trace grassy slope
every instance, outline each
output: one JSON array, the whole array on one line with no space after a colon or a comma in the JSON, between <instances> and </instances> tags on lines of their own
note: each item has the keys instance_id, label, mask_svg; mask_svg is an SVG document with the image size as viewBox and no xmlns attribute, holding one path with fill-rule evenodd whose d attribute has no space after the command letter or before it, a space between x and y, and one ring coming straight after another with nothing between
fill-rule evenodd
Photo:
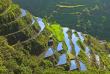
<instances>
[{"instance_id":1,"label":"grassy slope","mask_svg":"<svg viewBox=\"0 0 110 74\"><path fill-rule=\"evenodd\" d=\"M87 73L96 74L101 74L108 73L110 72L100 71L102 72L92 69L94 70L88 71L90 70L86 71L80 71L82 72L76 71L72 72L66 71L62 71L61 68L57 69L58 68L52 68L53 66L52 62L51 62L48 60L40 59L39 61L36 56L33 56L29 55L27 51L20 46L19 48L17 47L15 47L15 49L11 46L9 46L5 38L4 37L0 37L0 48L1 46L0 50L1 54L0 55L3 57L0 57L0 73L16 73L16 74L20 73L33 74L33 73L36 74L42 73L45 74L49 74L47 73L51 74L55 73L54 74L64 73L75 74L80 74L78 73L83 74Z\"/></svg>"},{"instance_id":2,"label":"grassy slope","mask_svg":"<svg viewBox=\"0 0 110 74\"><path fill-rule=\"evenodd\" d=\"M110 69L110 61L108 55L109 55L109 51L110 49L106 47L110 47L109 46L107 42L105 44L101 44L97 41L99 40L95 40L97 39L92 37L93 36L87 35L86 38L85 43L86 41L89 46L90 48L91 46L91 48L95 54L99 55L101 58L103 62L107 68L108 69Z\"/></svg>"},{"instance_id":3,"label":"grassy slope","mask_svg":"<svg viewBox=\"0 0 110 74\"><path fill-rule=\"evenodd\" d=\"M20 17L21 11L19 5L15 4L12 4L11 9L10 7L10 11L9 9L6 13L3 13L0 17L0 25L3 25L15 20L19 15Z\"/></svg>"},{"instance_id":4,"label":"grassy slope","mask_svg":"<svg viewBox=\"0 0 110 74\"><path fill-rule=\"evenodd\" d=\"M0 73L16 73L16 74L20 73L33 74L31 73L37 74L42 73L47 74L45 73L49 74L48 73L52 74L52 73L56 74L61 73L70 73L70 74L74 72L63 71L60 69L56 67L57 68L54 68L53 63L51 61L42 59L38 60L36 56L32 56L35 54L30 54L28 50L24 49L22 45L13 47L9 45L8 45L7 41L4 37L0 37ZM52 34L54 35L53 39L56 41L58 40L54 38L57 37L61 36L60 37L59 42L61 38L62 39L63 45L63 47L65 51L64 53L66 53L67 49L67 47L65 43L64 36L61 25L58 29L58 24L57 26L56 24L53 31L53 29L50 25L49 27L44 19L43 22L45 23L46 27L42 33L41 33L39 37L38 37L34 40L31 42L28 43L32 45L32 48L36 47L35 48L35 49L34 53L37 49L39 53L40 49L41 48L37 48L37 44L35 43L38 43L40 47L41 46L45 47L49 44L47 44L49 40L49 36ZM95 53L101 56L102 60L108 69L109 69L110 65L109 67L109 58L107 57L105 58L109 53L105 51L104 44L103 46L99 44L97 40L96 40L92 37L86 36L86 38L85 42L88 43L89 46L93 48L92 49L94 52ZM88 73L94 73L94 72L98 74L98 73L102 72L100 73L105 73L105 71L104 70L100 71L99 69L99 71L93 67L90 68L92 69L85 71L80 71L82 72L76 71L73 73L81 73L79 74ZM81 49L79 57L80 60L86 62L88 65L87 61L87 58L83 50ZM68 64L67 64L62 67L66 69L64 70L68 70L69 68L69 58L68 58L69 56L73 58L73 57L70 53L68 57L67 55L67 58ZM28 46L30 51L31 46L26 45ZM25 34L28 34L26 35L30 34L30 32ZM108 43L105 45L109 45ZM106 47L109 48L109 46ZM17 7L16 5L15 8ZM57 28L55 28L56 26ZM54 31L55 29L55 33ZM60 30L60 34L59 32ZM107 73L109 73L108 71Z\"/></svg>"},{"instance_id":5,"label":"grassy slope","mask_svg":"<svg viewBox=\"0 0 110 74\"><path fill-rule=\"evenodd\" d=\"M11 6L12 1L10 0L0 0L0 16L4 13L8 11L6 10L9 10Z\"/></svg>"},{"instance_id":6,"label":"grassy slope","mask_svg":"<svg viewBox=\"0 0 110 74\"><path fill-rule=\"evenodd\" d=\"M19 5L15 4L12 4L12 6L10 10L7 12L11 12L17 8L19 8Z\"/></svg>"},{"instance_id":7,"label":"grassy slope","mask_svg":"<svg viewBox=\"0 0 110 74\"><path fill-rule=\"evenodd\" d=\"M88 33L91 34L91 35L99 38L102 39L110 40L110 36L109 27L110 29L109 20L110 20L109 18L110 12L109 14L110 9L109 11L110 4L109 6L110 1L108 0L107 1L101 0L88 0L90 1L86 0L82 1L83 0L67 0L69 1L65 0L50 0L52 1L46 0L47 1L43 0L39 1L40 0L33 1L35 0L29 1L31 0L17 0L19 1L14 0L12 1L17 3L22 7L29 10L32 13L37 16L44 17L46 15L48 16L48 20L55 22L53 21L55 21L63 26L68 26L66 27L77 29L75 30L80 31L84 33ZM84 5L86 6L76 7L68 8L68 6L76 6L79 5ZM58 5L63 5L62 7L56 6ZM40 10L40 14L39 12ZM31 5L32 4L34 5Z\"/></svg>"},{"instance_id":8,"label":"grassy slope","mask_svg":"<svg viewBox=\"0 0 110 74\"><path fill-rule=\"evenodd\" d=\"M63 41L62 40L60 30L60 26L55 24L53 25L52 26L52 27L55 32L59 42Z\"/></svg>"}]
</instances>

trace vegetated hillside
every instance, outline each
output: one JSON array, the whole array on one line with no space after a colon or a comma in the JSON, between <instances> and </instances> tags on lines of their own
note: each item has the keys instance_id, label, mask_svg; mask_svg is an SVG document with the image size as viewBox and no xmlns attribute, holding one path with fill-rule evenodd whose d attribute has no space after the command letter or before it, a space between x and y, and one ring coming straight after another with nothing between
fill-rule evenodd
<instances>
[{"instance_id":1,"label":"vegetated hillside","mask_svg":"<svg viewBox=\"0 0 110 74\"><path fill-rule=\"evenodd\" d=\"M46 19L42 19L34 16L26 10L25 10L21 8L16 4L12 4L10 0L7 0L6 4L2 3L2 6L7 5L11 8L3 10L0 16L1 20L0 21L0 67L0 73L7 74L11 74L9 73L16 74L22 74L20 73L27 74L46 74L51 73L49 74L70 73L90 73L94 74L94 73L98 74L102 73L109 73L110 67L110 44L105 41L101 41L87 34L82 34L82 33L72 29L72 30L66 27L62 27L58 24L54 23L53 24L47 23ZM10 4L8 5L8 1L10 1ZM0 3L4 1L0 0Z\"/></svg>"},{"instance_id":2,"label":"vegetated hillside","mask_svg":"<svg viewBox=\"0 0 110 74\"><path fill-rule=\"evenodd\" d=\"M28 10L33 14L36 16L44 17L45 15L48 17L46 17L51 23L51 21L53 22L55 21L65 27L66 26L72 29L73 28L84 33L87 33L93 36L98 38L99 39L110 41L110 31L109 33L110 25L110 21L109 23L110 17L109 19L110 15L110 12L109 14L110 8L109 10L110 4L109 6L110 1L108 0L50 0L52 1L48 0L30 0L32 1L28 0L13 0L14 3L17 3L22 7Z\"/></svg>"}]
</instances>

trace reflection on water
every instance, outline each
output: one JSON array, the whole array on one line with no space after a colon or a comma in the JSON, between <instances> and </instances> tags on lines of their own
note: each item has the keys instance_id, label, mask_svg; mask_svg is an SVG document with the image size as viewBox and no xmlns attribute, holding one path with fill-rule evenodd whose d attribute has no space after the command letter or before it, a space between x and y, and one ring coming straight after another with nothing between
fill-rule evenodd
<instances>
[{"instance_id":1,"label":"reflection on water","mask_svg":"<svg viewBox=\"0 0 110 74\"><path fill-rule=\"evenodd\" d=\"M39 33L40 35L41 30L42 32L45 27L45 25L43 21L42 22L43 19L36 17L38 18L36 18L38 22L40 27L41 27L41 29Z\"/></svg>"},{"instance_id":2,"label":"reflection on water","mask_svg":"<svg viewBox=\"0 0 110 74\"><path fill-rule=\"evenodd\" d=\"M99 40L100 44L104 44L104 41L100 40L100 42Z\"/></svg>"},{"instance_id":3,"label":"reflection on water","mask_svg":"<svg viewBox=\"0 0 110 74\"><path fill-rule=\"evenodd\" d=\"M72 31L71 29L72 33L76 31L72 29Z\"/></svg>"},{"instance_id":4,"label":"reflection on water","mask_svg":"<svg viewBox=\"0 0 110 74\"><path fill-rule=\"evenodd\" d=\"M85 54L87 55L89 62L91 61L91 57L90 53Z\"/></svg>"},{"instance_id":5,"label":"reflection on water","mask_svg":"<svg viewBox=\"0 0 110 74\"><path fill-rule=\"evenodd\" d=\"M50 23L46 23L48 24L49 27L50 25Z\"/></svg>"},{"instance_id":6,"label":"reflection on water","mask_svg":"<svg viewBox=\"0 0 110 74\"><path fill-rule=\"evenodd\" d=\"M87 45L85 52L85 53L89 53L89 49L90 50L88 46Z\"/></svg>"},{"instance_id":7,"label":"reflection on water","mask_svg":"<svg viewBox=\"0 0 110 74\"><path fill-rule=\"evenodd\" d=\"M77 32L82 42L84 41L84 38L81 34L81 32Z\"/></svg>"},{"instance_id":8,"label":"reflection on water","mask_svg":"<svg viewBox=\"0 0 110 74\"><path fill-rule=\"evenodd\" d=\"M22 13L21 16L22 17L26 15L27 13L24 9L20 8Z\"/></svg>"},{"instance_id":9,"label":"reflection on water","mask_svg":"<svg viewBox=\"0 0 110 74\"><path fill-rule=\"evenodd\" d=\"M90 50L90 49L87 45L85 52L88 58L88 59L90 63L91 57L89 50Z\"/></svg>"},{"instance_id":10,"label":"reflection on water","mask_svg":"<svg viewBox=\"0 0 110 74\"><path fill-rule=\"evenodd\" d=\"M85 52L89 60L90 63L91 56L89 52L90 49L87 45L86 48ZM78 34L82 42L84 43L84 37L81 35L81 32L78 32ZM84 45L85 45L86 44L84 44Z\"/></svg>"},{"instance_id":11,"label":"reflection on water","mask_svg":"<svg viewBox=\"0 0 110 74\"><path fill-rule=\"evenodd\" d=\"M85 64L80 61L79 62L81 67L81 71L85 71L86 69L85 65L83 65Z\"/></svg>"},{"instance_id":12,"label":"reflection on water","mask_svg":"<svg viewBox=\"0 0 110 74\"><path fill-rule=\"evenodd\" d=\"M66 60L66 54L65 53L59 57L59 60L57 65L55 66L66 64L67 63Z\"/></svg>"},{"instance_id":13,"label":"reflection on water","mask_svg":"<svg viewBox=\"0 0 110 74\"><path fill-rule=\"evenodd\" d=\"M53 42L53 40L49 40L49 42Z\"/></svg>"},{"instance_id":14,"label":"reflection on water","mask_svg":"<svg viewBox=\"0 0 110 74\"><path fill-rule=\"evenodd\" d=\"M107 56L110 57L110 54Z\"/></svg>"},{"instance_id":15,"label":"reflection on water","mask_svg":"<svg viewBox=\"0 0 110 74\"><path fill-rule=\"evenodd\" d=\"M99 70L100 68L100 57L99 56L95 54L96 59L98 66L99 64Z\"/></svg>"},{"instance_id":16,"label":"reflection on water","mask_svg":"<svg viewBox=\"0 0 110 74\"><path fill-rule=\"evenodd\" d=\"M32 22L32 26L35 22L35 21L32 15L31 14Z\"/></svg>"},{"instance_id":17,"label":"reflection on water","mask_svg":"<svg viewBox=\"0 0 110 74\"><path fill-rule=\"evenodd\" d=\"M71 52L71 48L70 41L68 37L67 30L68 32L68 28L63 28L63 30L65 41L67 45L68 48L67 53L70 53Z\"/></svg>"},{"instance_id":18,"label":"reflection on water","mask_svg":"<svg viewBox=\"0 0 110 74\"><path fill-rule=\"evenodd\" d=\"M59 42L57 49L56 48L55 52L59 51L63 49L62 46L63 45L62 42Z\"/></svg>"},{"instance_id":19,"label":"reflection on water","mask_svg":"<svg viewBox=\"0 0 110 74\"><path fill-rule=\"evenodd\" d=\"M73 70L77 68L75 61L76 60L71 60L71 63L70 70Z\"/></svg>"},{"instance_id":20,"label":"reflection on water","mask_svg":"<svg viewBox=\"0 0 110 74\"><path fill-rule=\"evenodd\" d=\"M49 57L49 56L53 55L53 51L52 48L49 48L45 55L45 57Z\"/></svg>"},{"instance_id":21,"label":"reflection on water","mask_svg":"<svg viewBox=\"0 0 110 74\"><path fill-rule=\"evenodd\" d=\"M76 53L76 57L78 55L80 51L80 47L76 44L78 40L78 36L77 38L73 32L72 37L72 41L74 45Z\"/></svg>"}]
</instances>

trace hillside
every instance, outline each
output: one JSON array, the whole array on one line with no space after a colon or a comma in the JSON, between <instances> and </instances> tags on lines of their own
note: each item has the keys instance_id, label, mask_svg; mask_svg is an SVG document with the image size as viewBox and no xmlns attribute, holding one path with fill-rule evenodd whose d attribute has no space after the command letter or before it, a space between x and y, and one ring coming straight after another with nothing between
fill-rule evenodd
<instances>
[{"instance_id":1,"label":"hillside","mask_svg":"<svg viewBox=\"0 0 110 74\"><path fill-rule=\"evenodd\" d=\"M110 69L110 43L105 41L106 40L101 41L88 34L84 34L73 29L69 29L68 27L63 27L60 25L56 23L50 23L46 20L48 19L33 16L33 15L26 10L19 7L21 6L14 4L10 1L12 0L0 0L1 9L0 12L0 61L0 73L3 74L53 74L70 73L68 74L78 73L85 74L83 73L100 74L109 73Z\"/></svg>"},{"instance_id":2,"label":"hillside","mask_svg":"<svg viewBox=\"0 0 110 74\"><path fill-rule=\"evenodd\" d=\"M66 26L72 29L74 28L75 29L78 31L80 31L84 33L89 34L95 37L96 37L101 40L105 40L110 41L110 31L109 33L110 26L109 22L110 18L109 19L110 13L109 14L110 10L110 8L109 10L110 4L109 5L110 1L110 0L50 0L52 1L48 0L30 0L32 1L28 0L13 0L13 2L18 4L23 8L27 9L29 11L34 15L36 16L43 17L47 18L49 22L53 22L55 21L60 24L64 27Z\"/></svg>"}]
</instances>

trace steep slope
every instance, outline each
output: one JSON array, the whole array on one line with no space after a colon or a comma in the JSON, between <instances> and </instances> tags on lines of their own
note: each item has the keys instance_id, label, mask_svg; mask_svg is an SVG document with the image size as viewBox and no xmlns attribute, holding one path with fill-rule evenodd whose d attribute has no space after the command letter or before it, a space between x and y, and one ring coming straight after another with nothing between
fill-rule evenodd
<instances>
[{"instance_id":1,"label":"steep slope","mask_svg":"<svg viewBox=\"0 0 110 74\"><path fill-rule=\"evenodd\" d=\"M84 33L87 33L93 36L98 38L98 39L110 41L110 31L109 33L110 26L109 22L110 18L108 17L110 17L110 13L109 13L110 11L109 6L110 8L109 2L110 4L110 0L50 0L52 1L48 0L30 0L32 1L28 0L13 0L13 2L19 4L21 7L26 9L36 16L43 17L47 18L49 20L47 21L53 22L55 21L65 27L66 26L72 29L74 28L75 29L78 31L80 31ZM37 13L39 14L36 14Z\"/></svg>"},{"instance_id":2,"label":"steep slope","mask_svg":"<svg viewBox=\"0 0 110 74\"><path fill-rule=\"evenodd\" d=\"M6 9L7 13L1 15L2 23L0 25L0 73L13 73L17 74L21 73L32 74L37 74L54 73L58 74L59 73L92 73L96 72L97 73L99 72L106 73L104 72L109 73L110 67L110 56L109 58L110 50L110 44L105 41L100 41L93 37L87 34L83 34L80 32L75 31L77 30L72 30L66 27L62 27L58 24L52 24L52 25L49 23L44 19L37 17L34 16L27 11L19 7L18 5L10 3L11 7L10 10ZM13 16L14 14L14 18ZM7 18L7 22L6 20Z\"/></svg>"},{"instance_id":3,"label":"steep slope","mask_svg":"<svg viewBox=\"0 0 110 74\"><path fill-rule=\"evenodd\" d=\"M0 15L2 15L8 11L11 7L11 0L1 0L0 3Z\"/></svg>"}]
</instances>

